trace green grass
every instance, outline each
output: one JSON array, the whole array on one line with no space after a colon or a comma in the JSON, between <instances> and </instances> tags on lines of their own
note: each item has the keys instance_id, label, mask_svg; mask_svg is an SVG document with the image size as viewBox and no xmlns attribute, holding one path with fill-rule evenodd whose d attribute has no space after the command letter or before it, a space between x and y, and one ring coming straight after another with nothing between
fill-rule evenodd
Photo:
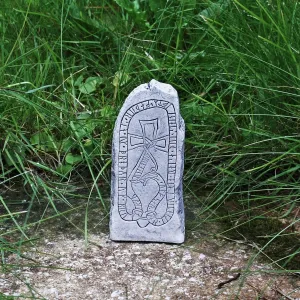
<instances>
[{"instance_id":1,"label":"green grass","mask_svg":"<svg viewBox=\"0 0 300 300\"><path fill-rule=\"evenodd\" d=\"M40 217L42 223L50 207L56 217L64 212L58 207L61 202L70 208L76 206L71 200L74 193L67 188L75 182L89 186L90 192L83 200L87 203L96 199L105 211L109 209L104 196L110 188L110 151L114 121L125 98L133 88L152 79L170 83L178 90L182 114L186 122L185 191L191 195L193 205L201 208L197 220L189 229L196 229L204 222L225 222L224 234L256 242L261 252L269 256L275 267L279 265L288 271L299 269L299 247L289 247L290 240L299 241L300 115L299 49L300 39L300 9L297 1L228 0L210 1L177 0L173 1L106 0L100 1L35 1L5 1L0 8L1 57L0 72L0 189L4 191L10 189L24 190L26 205L10 196L1 198L2 212L0 223L9 222L20 234L20 241L27 240L27 228L31 221L32 208L43 207ZM87 238L89 204L87 204L84 231ZM2 243L3 233L0 242L3 258L8 251ZM263 239L256 234L255 226L261 227ZM200 192L209 189L209 197L202 197Z\"/></svg>"}]
</instances>

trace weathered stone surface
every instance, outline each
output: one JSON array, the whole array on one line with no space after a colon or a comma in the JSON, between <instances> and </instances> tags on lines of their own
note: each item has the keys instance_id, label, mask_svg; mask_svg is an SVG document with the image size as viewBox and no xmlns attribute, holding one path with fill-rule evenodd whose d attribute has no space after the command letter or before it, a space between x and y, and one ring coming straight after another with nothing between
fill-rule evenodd
<instances>
[{"instance_id":1,"label":"weathered stone surface","mask_svg":"<svg viewBox=\"0 0 300 300\"><path fill-rule=\"evenodd\" d=\"M113 141L113 154L110 225L110 239L118 241L147 241L177 243L183 243L185 230L184 221L184 212L182 188L182 178L184 162L184 137L185 133L184 122L180 115L179 108L179 100L176 90L170 85L153 80L148 84L141 85L132 91L126 100L120 112L115 125Z\"/></svg>"}]
</instances>

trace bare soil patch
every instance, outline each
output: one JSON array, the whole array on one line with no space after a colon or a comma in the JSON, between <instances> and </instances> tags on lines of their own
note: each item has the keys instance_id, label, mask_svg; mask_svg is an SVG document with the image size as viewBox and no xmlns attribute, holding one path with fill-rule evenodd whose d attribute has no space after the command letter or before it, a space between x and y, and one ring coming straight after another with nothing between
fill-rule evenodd
<instances>
[{"instance_id":1,"label":"bare soil patch","mask_svg":"<svg viewBox=\"0 0 300 300\"><path fill-rule=\"evenodd\" d=\"M110 241L107 234L90 234L89 239L89 245L85 244L84 239L73 233L59 233L53 238L44 237L37 247L25 253L26 258L19 258L15 255L10 256L7 263L19 265L0 276L0 289L4 294L22 298L33 297L41 299L97 299L101 300L106 299L124 300L129 299L163 299L167 300L182 299L300 299L300 278L289 276L281 276L272 271L269 266L258 263L249 264L249 260L254 251L248 246L202 235L191 234L193 242L189 241L183 245L173 245L153 243L119 243Z\"/></svg>"}]
</instances>

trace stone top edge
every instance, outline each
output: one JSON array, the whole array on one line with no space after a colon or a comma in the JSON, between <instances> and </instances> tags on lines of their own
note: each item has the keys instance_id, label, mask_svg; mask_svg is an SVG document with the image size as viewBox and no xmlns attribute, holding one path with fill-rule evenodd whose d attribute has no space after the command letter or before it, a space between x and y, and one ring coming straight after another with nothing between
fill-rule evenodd
<instances>
[{"instance_id":1,"label":"stone top edge","mask_svg":"<svg viewBox=\"0 0 300 300\"><path fill-rule=\"evenodd\" d=\"M171 95L175 97L178 97L177 91L175 89L172 85L164 83L157 81L154 79L152 79L148 84L148 88L151 90L155 89L160 90L160 91Z\"/></svg>"},{"instance_id":2,"label":"stone top edge","mask_svg":"<svg viewBox=\"0 0 300 300\"><path fill-rule=\"evenodd\" d=\"M133 90L128 96L125 101L124 105L129 104L136 97L141 93L145 96L142 97L146 100L155 99L164 100L165 96L167 96L168 100L175 99L172 101L179 101L177 91L170 84L162 83L154 79L152 79L149 83L145 83L140 85Z\"/></svg>"}]
</instances>

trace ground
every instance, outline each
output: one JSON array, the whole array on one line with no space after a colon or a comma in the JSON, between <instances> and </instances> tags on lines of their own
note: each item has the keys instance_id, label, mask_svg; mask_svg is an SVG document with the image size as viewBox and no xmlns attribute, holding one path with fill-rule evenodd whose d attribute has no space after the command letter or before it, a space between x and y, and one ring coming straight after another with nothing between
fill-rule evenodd
<instances>
[{"instance_id":1,"label":"ground","mask_svg":"<svg viewBox=\"0 0 300 300\"><path fill-rule=\"evenodd\" d=\"M11 295L23 299L34 296L39 299L67 299L71 300L90 299L113 299L118 300L135 299L162 299L166 300L187 299L300 299L300 277L294 276L281 276L272 271L270 266L260 263L254 263L249 267L249 260L253 253L253 249L247 245L192 232L188 241L182 245L172 245L156 243L120 243L111 241L106 233L91 234L87 245L82 237L70 232L61 232L51 238L45 237L38 243L37 247L24 254L25 258L19 258L15 255L10 256L7 263L19 265L9 272L3 273L0 277L0 290L6 295Z\"/></svg>"}]
</instances>

